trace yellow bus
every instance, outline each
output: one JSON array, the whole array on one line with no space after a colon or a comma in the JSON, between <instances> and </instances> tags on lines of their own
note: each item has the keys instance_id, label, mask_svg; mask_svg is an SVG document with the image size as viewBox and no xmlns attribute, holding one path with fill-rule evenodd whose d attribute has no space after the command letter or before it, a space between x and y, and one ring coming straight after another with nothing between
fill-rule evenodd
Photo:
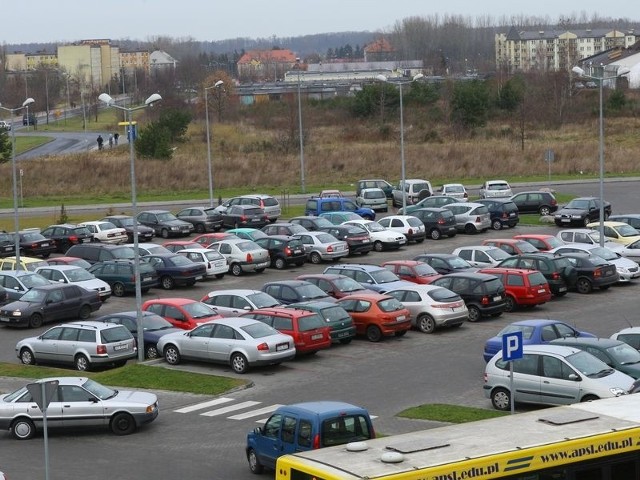
<instances>
[{"instance_id":1,"label":"yellow bus","mask_svg":"<svg viewBox=\"0 0 640 480\"><path fill-rule=\"evenodd\" d=\"M283 456L277 460L275 480L483 480L498 479L523 480L640 480L640 395L633 394L619 397L539 410L480 421L453 425Z\"/></svg>"}]
</instances>

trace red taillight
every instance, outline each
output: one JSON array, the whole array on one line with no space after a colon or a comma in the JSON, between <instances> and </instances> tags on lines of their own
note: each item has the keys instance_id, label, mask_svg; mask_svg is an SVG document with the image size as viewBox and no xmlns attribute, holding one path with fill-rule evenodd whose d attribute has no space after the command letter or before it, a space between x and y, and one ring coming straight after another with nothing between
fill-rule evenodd
<instances>
[{"instance_id":1,"label":"red taillight","mask_svg":"<svg viewBox=\"0 0 640 480\"><path fill-rule=\"evenodd\" d=\"M78 243L78 237L74 235L69 237L69 241L72 243Z\"/></svg>"},{"instance_id":2,"label":"red taillight","mask_svg":"<svg viewBox=\"0 0 640 480\"><path fill-rule=\"evenodd\" d=\"M327 247L327 252L333 252L333 248L331 245Z\"/></svg>"},{"instance_id":3,"label":"red taillight","mask_svg":"<svg viewBox=\"0 0 640 480\"><path fill-rule=\"evenodd\" d=\"M552 275L551 274L553 280L559 280L561 278L559 272L553 272Z\"/></svg>"},{"instance_id":4,"label":"red taillight","mask_svg":"<svg viewBox=\"0 0 640 480\"><path fill-rule=\"evenodd\" d=\"M437 221L438 224L440 225L445 224L445 219L443 218L439 218Z\"/></svg>"},{"instance_id":5,"label":"red taillight","mask_svg":"<svg viewBox=\"0 0 640 480\"><path fill-rule=\"evenodd\" d=\"M408 233L408 235L413 235L414 232L413 232L412 228L409 228Z\"/></svg>"},{"instance_id":6,"label":"red taillight","mask_svg":"<svg viewBox=\"0 0 640 480\"><path fill-rule=\"evenodd\" d=\"M285 247L284 250L284 252L286 256L290 256L292 255L292 251L290 247Z\"/></svg>"},{"instance_id":7,"label":"red taillight","mask_svg":"<svg viewBox=\"0 0 640 480\"><path fill-rule=\"evenodd\" d=\"M312 448L313 449L319 449L320 447L320 435L318 434L316 434L313 439Z\"/></svg>"},{"instance_id":8,"label":"red taillight","mask_svg":"<svg viewBox=\"0 0 640 480\"><path fill-rule=\"evenodd\" d=\"M483 296L481 302L482 305L488 305L490 304L490 300L488 296Z\"/></svg>"},{"instance_id":9,"label":"red taillight","mask_svg":"<svg viewBox=\"0 0 640 480\"><path fill-rule=\"evenodd\" d=\"M240 219L242 222L246 222L247 221L247 217L246 215L242 215L240 218Z\"/></svg>"},{"instance_id":10,"label":"red taillight","mask_svg":"<svg viewBox=\"0 0 640 480\"><path fill-rule=\"evenodd\" d=\"M555 206L557 205L557 201L558 200L554 199L550 202L551 204L551 206Z\"/></svg>"},{"instance_id":11,"label":"red taillight","mask_svg":"<svg viewBox=\"0 0 640 480\"><path fill-rule=\"evenodd\" d=\"M509 216L507 212L503 212L502 214L502 218L505 219L507 219Z\"/></svg>"},{"instance_id":12,"label":"red taillight","mask_svg":"<svg viewBox=\"0 0 640 480\"><path fill-rule=\"evenodd\" d=\"M594 271L594 277L601 277L602 275L602 269L598 268Z\"/></svg>"},{"instance_id":13,"label":"red taillight","mask_svg":"<svg viewBox=\"0 0 640 480\"><path fill-rule=\"evenodd\" d=\"M267 343L262 343L258 345L257 348L258 351L269 351L269 347Z\"/></svg>"},{"instance_id":14,"label":"red taillight","mask_svg":"<svg viewBox=\"0 0 640 480\"><path fill-rule=\"evenodd\" d=\"M253 262L253 258L251 254L252 253L247 253L246 257L246 261L249 263L252 263Z\"/></svg>"},{"instance_id":15,"label":"red taillight","mask_svg":"<svg viewBox=\"0 0 640 480\"><path fill-rule=\"evenodd\" d=\"M97 345L96 348L96 352L98 355L107 354L107 349L106 345Z\"/></svg>"}]
</instances>

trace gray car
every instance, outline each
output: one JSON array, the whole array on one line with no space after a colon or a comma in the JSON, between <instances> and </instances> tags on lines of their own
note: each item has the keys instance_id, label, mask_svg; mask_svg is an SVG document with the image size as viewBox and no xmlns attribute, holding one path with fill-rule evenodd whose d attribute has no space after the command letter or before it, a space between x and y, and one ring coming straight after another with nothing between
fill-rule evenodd
<instances>
[{"instance_id":1,"label":"gray car","mask_svg":"<svg viewBox=\"0 0 640 480\"><path fill-rule=\"evenodd\" d=\"M258 290L244 289L224 289L209 292L201 300L202 302L215 307L222 316L229 317L236 317L256 309L264 308L268 308L280 305L280 302L266 293Z\"/></svg>"},{"instance_id":2,"label":"gray car","mask_svg":"<svg viewBox=\"0 0 640 480\"><path fill-rule=\"evenodd\" d=\"M268 250L264 249L254 242L238 238L233 238L216 242L210 245L209 249L216 250L226 258L229 266L229 272L236 277L246 272L253 272L262 273L270 264L270 259Z\"/></svg>"},{"instance_id":3,"label":"gray car","mask_svg":"<svg viewBox=\"0 0 640 480\"><path fill-rule=\"evenodd\" d=\"M25 293L33 287L49 285L51 282L38 273L22 270L7 270L3 271L0 271L0 286L4 287L10 300L17 300Z\"/></svg>"},{"instance_id":4,"label":"gray car","mask_svg":"<svg viewBox=\"0 0 640 480\"><path fill-rule=\"evenodd\" d=\"M182 220L193 224L194 228L197 233L202 233L221 230L222 224L222 215L213 207L203 207L195 206L185 208L176 214L176 217Z\"/></svg>"},{"instance_id":5,"label":"gray car","mask_svg":"<svg viewBox=\"0 0 640 480\"><path fill-rule=\"evenodd\" d=\"M629 391L634 382L633 378L612 368L588 352L572 347L557 345L523 345L523 358L514 361L513 388L515 392L514 402L547 405L556 405L569 404L623 395ZM483 388L486 397L490 399L494 407L499 410L510 410L511 396L510 362L502 360L502 353L498 352L487 364L484 375L485 381Z\"/></svg>"},{"instance_id":6,"label":"gray car","mask_svg":"<svg viewBox=\"0 0 640 480\"><path fill-rule=\"evenodd\" d=\"M314 231L306 231L293 236L300 240L304 246L305 251L310 262L315 264L319 264L323 261L335 261L349 255L349 247L347 242L337 239L329 233Z\"/></svg>"},{"instance_id":7,"label":"gray car","mask_svg":"<svg viewBox=\"0 0 640 480\"><path fill-rule=\"evenodd\" d=\"M159 414L157 397L154 393L112 389L85 377L57 377L35 380L36 384L45 383L56 386L47 410L48 428L56 428L101 427L108 426L115 435L131 434L140 426L154 420ZM32 438L43 426L43 414L26 385L0 398L0 429L10 430L15 439L24 440Z\"/></svg>"},{"instance_id":8,"label":"gray car","mask_svg":"<svg viewBox=\"0 0 640 480\"><path fill-rule=\"evenodd\" d=\"M32 365L38 363L47 363L67 365L73 365L77 370L82 371L88 370L97 365L110 365L121 366L125 364L127 360L135 357L137 351L134 337L131 332L121 325L91 321L73 322L52 327L39 336L26 338L18 342L16 346L16 355L24 365Z\"/></svg>"},{"instance_id":9,"label":"gray car","mask_svg":"<svg viewBox=\"0 0 640 480\"><path fill-rule=\"evenodd\" d=\"M487 206L479 203L471 202L459 202L445 205L442 207L452 211L456 219L456 227L459 232L463 232L467 234L471 234L480 232L484 232L491 227L491 222L489 210Z\"/></svg>"}]
</instances>

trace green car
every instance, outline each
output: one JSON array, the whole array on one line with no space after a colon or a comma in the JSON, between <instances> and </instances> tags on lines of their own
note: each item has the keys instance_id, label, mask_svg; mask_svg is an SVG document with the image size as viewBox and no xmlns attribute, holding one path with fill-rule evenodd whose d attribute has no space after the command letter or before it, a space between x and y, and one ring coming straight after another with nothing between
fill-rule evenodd
<instances>
[{"instance_id":1,"label":"green car","mask_svg":"<svg viewBox=\"0 0 640 480\"><path fill-rule=\"evenodd\" d=\"M286 308L302 309L316 313L320 315L331 329L330 333L332 341L338 341L343 344L348 344L355 336L356 330L351 317L347 311L341 306L335 303L322 301L312 301L308 302L303 302L287 305Z\"/></svg>"},{"instance_id":2,"label":"green car","mask_svg":"<svg viewBox=\"0 0 640 480\"><path fill-rule=\"evenodd\" d=\"M267 236L265 233L258 229L250 228L246 227L244 228L238 228L227 230L227 233L233 234L240 238L253 241Z\"/></svg>"}]
</instances>

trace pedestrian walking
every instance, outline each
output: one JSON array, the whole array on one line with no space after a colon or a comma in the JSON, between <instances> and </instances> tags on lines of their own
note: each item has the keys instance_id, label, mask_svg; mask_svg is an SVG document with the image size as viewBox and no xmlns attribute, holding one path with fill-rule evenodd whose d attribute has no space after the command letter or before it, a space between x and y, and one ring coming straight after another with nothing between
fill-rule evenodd
<instances>
[{"instance_id":1,"label":"pedestrian walking","mask_svg":"<svg viewBox=\"0 0 640 480\"><path fill-rule=\"evenodd\" d=\"M109 134L108 142L110 150L113 146L114 138L113 139L113 134Z\"/></svg>"},{"instance_id":2,"label":"pedestrian walking","mask_svg":"<svg viewBox=\"0 0 640 480\"><path fill-rule=\"evenodd\" d=\"M119 133L117 132L116 131L113 135L115 146L119 145L118 144L119 137Z\"/></svg>"},{"instance_id":3,"label":"pedestrian walking","mask_svg":"<svg viewBox=\"0 0 640 480\"><path fill-rule=\"evenodd\" d=\"M103 149L103 138L100 134L97 138L98 149L101 150Z\"/></svg>"}]
</instances>

